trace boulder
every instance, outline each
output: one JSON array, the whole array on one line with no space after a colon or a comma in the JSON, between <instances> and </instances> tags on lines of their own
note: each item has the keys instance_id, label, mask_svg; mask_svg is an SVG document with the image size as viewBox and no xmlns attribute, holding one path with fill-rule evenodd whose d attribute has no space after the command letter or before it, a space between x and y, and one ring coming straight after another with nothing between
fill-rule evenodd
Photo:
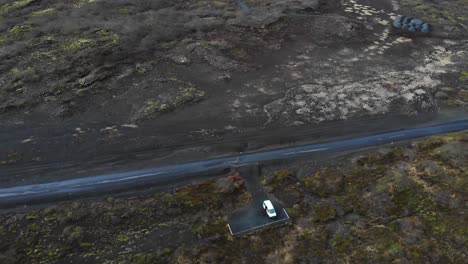
<instances>
[{"instance_id":1,"label":"boulder","mask_svg":"<svg viewBox=\"0 0 468 264\"><path fill-rule=\"evenodd\" d=\"M403 17L402 19L402 17L398 17L398 18L394 20L393 25L393 26L397 28L401 28L402 24Z\"/></svg>"},{"instance_id":2,"label":"boulder","mask_svg":"<svg viewBox=\"0 0 468 264\"><path fill-rule=\"evenodd\" d=\"M190 64L191 62L191 61L187 56L181 55L170 55L172 56L168 56L168 60L169 59L173 62L177 64L186 65Z\"/></svg>"},{"instance_id":3,"label":"boulder","mask_svg":"<svg viewBox=\"0 0 468 264\"><path fill-rule=\"evenodd\" d=\"M432 31L432 26L426 23L422 20L417 18L407 17L400 17L402 16L398 17L393 21L393 25L394 27L412 32L422 32L427 33Z\"/></svg>"},{"instance_id":4,"label":"boulder","mask_svg":"<svg viewBox=\"0 0 468 264\"><path fill-rule=\"evenodd\" d=\"M403 24L409 24L410 22L413 18L409 17L404 17L402 21Z\"/></svg>"},{"instance_id":5,"label":"boulder","mask_svg":"<svg viewBox=\"0 0 468 264\"><path fill-rule=\"evenodd\" d=\"M445 99L449 98L448 97L447 93L446 93L442 91L438 91L435 95L436 98L441 100Z\"/></svg>"},{"instance_id":6,"label":"boulder","mask_svg":"<svg viewBox=\"0 0 468 264\"><path fill-rule=\"evenodd\" d=\"M400 22L394 21L393 26L397 28L401 28L402 27L402 23Z\"/></svg>"},{"instance_id":7,"label":"boulder","mask_svg":"<svg viewBox=\"0 0 468 264\"><path fill-rule=\"evenodd\" d=\"M420 19L418 19L414 18L416 19L412 19L410 23L411 24L415 26L420 26L425 23Z\"/></svg>"},{"instance_id":8,"label":"boulder","mask_svg":"<svg viewBox=\"0 0 468 264\"><path fill-rule=\"evenodd\" d=\"M428 33L432 31L432 29L431 25L430 25L426 23L422 24L421 28L421 32Z\"/></svg>"}]
</instances>

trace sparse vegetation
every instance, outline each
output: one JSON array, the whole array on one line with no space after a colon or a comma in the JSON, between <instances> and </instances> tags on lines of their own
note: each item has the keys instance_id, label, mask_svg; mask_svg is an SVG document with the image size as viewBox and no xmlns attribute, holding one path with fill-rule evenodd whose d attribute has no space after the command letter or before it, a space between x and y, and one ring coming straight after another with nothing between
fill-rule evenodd
<instances>
[{"instance_id":1,"label":"sparse vegetation","mask_svg":"<svg viewBox=\"0 0 468 264\"><path fill-rule=\"evenodd\" d=\"M13 164L17 162L19 158L19 156L17 152L13 151L7 151L5 156L1 151L0 154L0 166L4 165Z\"/></svg>"},{"instance_id":2,"label":"sparse vegetation","mask_svg":"<svg viewBox=\"0 0 468 264\"><path fill-rule=\"evenodd\" d=\"M152 241L151 251L127 253L122 261L133 263L136 258L139 263L152 263L156 260L165 262L173 257L176 252L174 248L180 246L175 238L182 235L191 240L216 239L227 240L229 236L224 217L234 206L241 206L246 202L241 199L245 194L245 188L236 188L235 192L229 193L219 192L215 183L211 181L202 184L178 188L175 193L161 193L148 197L116 199L112 198L104 199L94 202L66 202L59 205L26 213L18 212L13 222L7 222L11 215L0 215L1 249L8 252L0 251L0 258L3 263L15 263L17 257L33 262L72 259L99 259L105 263L113 261L119 257L118 251L121 246L135 243L139 244L144 240ZM22 245L14 255L10 255L9 249L16 248L16 245ZM167 232L170 237L160 237L160 232ZM191 228L187 229L185 224L190 224ZM235 182L240 179L228 179ZM151 238L156 238L157 242Z\"/></svg>"},{"instance_id":3,"label":"sparse vegetation","mask_svg":"<svg viewBox=\"0 0 468 264\"><path fill-rule=\"evenodd\" d=\"M179 107L183 105L196 103L205 99L206 97L205 92L198 89L194 86L180 81L176 79L169 78L168 81L178 83L182 85L173 96L169 97L164 100L156 99L150 99L146 101L144 106L136 110L133 115L133 120L137 121L154 118L158 117L159 115L173 111Z\"/></svg>"},{"instance_id":4,"label":"sparse vegetation","mask_svg":"<svg viewBox=\"0 0 468 264\"><path fill-rule=\"evenodd\" d=\"M468 71L464 70L466 71L462 71L460 76L460 80L463 81L468 81Z\"/></svg>"},{"instance_id":5,"label":"sparse vegetation","mask_svg":"<svg viewBox=\"0 0 468 264\"><path fill-rule=\"evenodd\" d=\"M286 197L288 211L294 218L295 224L241 238L231 239L226 226L226 216L249 201L242 196L248 196L242 184L228 192L225 188L243 179L237 174L218 180L180 188L174 191L144 197L100 199L96 201L65 202L53 207L7 213L0 216L3 255L12 263L15 259L42 260L98 259L106 264L116 260L122 263L175 262L181 259L188 261L203 258L208 254L227 262L234 262L245 254L254 254L254 262L267 262L272 255L286 262L295 263L313 258L328 264L345 257L352 262L368 262L391 263L396 259L429 262L442 259L447 263L456 263L462 257L466 233L465 223L458 217L465 209L463 203L463 190L457 186L466 186L466 163L453 162L464 158L463 154L452 155L450 160L440 159L440 149L451 150L454 145L466 144L466 132L433 137L420 141L411 147L399 147L373 152L353 160L354 164L338 168L320 168L302 179L297 179L293 169L285 169L274 172L266 179L266 186L281 184L281 188L271 188L276 197ZM436 181L430 184L425 180L435 173L434 164L444 171ZM122 254L118 254L130 244L137 245L136 250ZM151 242L151 250L137 250L145 245ZM330 191L322 193L316 191L321 185ZM405 153L415 150L416 155L409 158ZM288 198L291 193L302 193L293 199ZM10 251L21 244L22 251ZM339 175L340 181L333 175Z\"/></svg>"},{"instance_id":6,"label":"sparse vegetation","mask_svg":"<svg viewBox=\"0 0 468 264\"><path fill-rule=\"evenodd\" d=\"M289 144L295 133L320 123L363 117L360 123L366 130L368 121L376 130L393 129L379 117L389 114L413 116L399 125L422 120L417 114L444 110L447 105L462 111L468 102L466 57L468 28L468 0L438 1L413 0L391 1L400 5L400 9L375 1L342 1L248 0L242 1L190 0L81 0L59 1L7 0L0 7L0 123L7 131L1 139L0 168L6 170L0 181L7 185L33 183L65 178L92 170L94 165L110 170L122 160L149 164L149 158L160 162L207 158L216 153L255 150L273 142L265 135L274 135L274 143ZM23 207L0 214L0 263L238 263L407 263L457 263L466 258L466 133L431 137L412 145L388 147L331 165L286 165L279 162L261 174L262 185L287 208L294 221L283 227L240 238L230 237L226 224L230 213L252 201L254 197L246 191L242 177L236 175L152 194L146 193L133 197L92 198L34 207ZM420 37L391 30L392 16L401 14L433 23L434 32ZM91 161L84 169L65 164L53 172L46 164L65 161ZM319 124L315 140L323 140L329 129L341 128Z\"/></svg>"},{"instance_id":7,"label":"sparse vegetation","mask_svg":"<svg viewBox=\"0 0 468 264\"><path fill-rule=\"evenodd\" d=\"M56 13L56 9L54 8L49 8L41 10L33 12L32 11L32 16L41 16L50 15Z\"/></svg>"},{"instance_id":8,"label":"sparse vegetation","mask_svg":"<svg viewBox=\"0 0 468 264\"><path fill-rule=\"evenodd\" d=\"M432 3L425 1L421 0L413 1L406 1L402 1L402 5L407 8L409 8L420 17L432 23L445 23L443 24L452 23L456 23L463 22L466 18L466 13L467 9L465 0L457 0L444 2Z\"/></svg>"},{"instance_id":9,"label":"sparse vegetation","mask_svg":"<svg viewBox=\"0 0 468 264\"><path fill-rule=\"evenodd\" d=\"M4 4L4 5L0 7L0 15L5 15L17 9L19 9L28 5L34 1L36 0L19 0L17 1L13 1L12 3L8 4Z\"/></svg>"}]
</instances>

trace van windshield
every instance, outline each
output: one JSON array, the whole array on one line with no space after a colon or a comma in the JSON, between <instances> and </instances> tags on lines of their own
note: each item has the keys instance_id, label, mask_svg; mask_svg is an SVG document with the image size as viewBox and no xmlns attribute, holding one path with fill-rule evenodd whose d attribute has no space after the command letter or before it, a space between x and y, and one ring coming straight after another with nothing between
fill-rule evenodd
<instances>
[{"instance_id":1,"label":"van windshield","mask_svg":"<svg viewBox=\"0 0 468 264\"><path fill-rule=\"evenodd\" d=\"M268 213L272 214L276 212L275 211L274 209L268 209Z\"/></svg>"}]
</instances>

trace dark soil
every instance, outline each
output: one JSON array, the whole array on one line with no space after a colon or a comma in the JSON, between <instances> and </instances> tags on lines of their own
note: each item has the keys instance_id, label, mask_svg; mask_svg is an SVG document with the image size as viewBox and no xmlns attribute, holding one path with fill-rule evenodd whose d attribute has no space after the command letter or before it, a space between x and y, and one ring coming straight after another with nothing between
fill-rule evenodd
<instances>
[{"instance_id":1,"label":"dark soil","mask_svg":"<svg viewBox=\"0 0 468 264\"><path fill-rule=\"evenodd\" d=\"M467 57L466 4L462 1L439 1L435 3L399 1L362 2L340 1L228 1L206 0L180 1L140 1L74 0L57 3L52 1L21 0L1 2L0 11L0 175L17 178L31 174L56 177L37 168L74 169L64 175L85 172L103 164L108 168L129 162L125 156L166 156L181 148L192 147L193 153L183 156L189 158L213 154L215 150L202 147L206 141L215 142L236 141L215 153L235 152L255 148L256 140L238 143L239 139L250 137L269 138L269 145L282 143L280 139L266 135L274 130L289 134L316 127L319 123L358 119L366 120L399 114L412 116L419 121L418 115L438 112L449 107L466 113ZM390 26L392 16L400 13L407 16L413 13L434 24L435 31L429 35L410 35L395 31ZM77 161L90 165L76 169Z\"/></svg>"}]
</instances>

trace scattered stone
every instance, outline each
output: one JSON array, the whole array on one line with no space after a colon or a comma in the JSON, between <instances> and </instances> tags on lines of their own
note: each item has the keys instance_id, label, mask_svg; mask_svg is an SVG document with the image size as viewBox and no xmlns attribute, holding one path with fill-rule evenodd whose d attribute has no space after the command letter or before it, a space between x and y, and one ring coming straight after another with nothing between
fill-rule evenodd
<instances>
[{"instance_id":1,"label":"scattered stone","mask_svg":"<svg viewBox=\"0 0 468 264\"><path fill-rule=\"evenodd\" d=\"M237 62L230 59L225 56L217 49L213 47L209 46L196 46L193 50L197 55L201 57L211 65L216 68L222 70L240 70L245 69L245 67Z\"/></svg>"},{"instance_id":2,"label":"scattered stone","mask_svg":"<svg viewBox=\"0 0 468 264\"><path fill-rule=\"evenodd\" d=\"M134 124L122 124L121 127L130 128L138 128L138 125Z\"/></svg>"},{"instance_id":3,"label":"scattered stone","mask_svg":"<svg viewBox=\"0 0 468 264\"><path fill-rule=\"evenodd\" d=\"M440 91L447 93L451 93L455 92L455 89L451 87L444 87L440 88Z\"/></svg>"},{"instance_id":4,"label":"scattered stone","mask_svg":"<svg viewBox=\"0 0 468 264\"><path fill-rule=\"evenodd\" d=\"M105 79L110 76L110 73L101 69L102 68L98 68L87 75L79 79L78 82L82 87L86 87L98 81L104 80Z\"/></svg>"},{"instance_id":5,"label":"scattered stone","mask_svg":"<svg viewBox=\"0 0 468 264\"><path fill-rule=\"evenodd\" d=\"M222 81L230 81L232 77L231 76L229 73L225 73L217 77L217 80Z\"/></svg>"},{"instance_id":6,"label":"scattered stone","mask_svg":"<svg viewBox=\"0 0 468 264\"><path fill-rule=\"evenodd\" d=\"M444 100L448 98L448 97L447 93L446 93L442 91L438 91L435 95L436 98L440 100Z\"/></svg>"},{"instance_id":7,"label":"scattered stone","mask_svg":"<svg viewBox=\"0 0 468 264\"><path fill-rule=\"evenodd\" d=\"M168 57L171 61L177 64L186 65L190 64L191 62L191 61L187 56L181 55L173 55Z\"/></svg>"},{"instance_id":8,"label":"scattered stone","mask_svg":"<svg viewBox=\"0 0 468 264\"><path fill-rule=\"evenodd\" d=\"M30 142L34 140L34 138L29 138L21 141L22 144Z\"/></svg>"},{"instance_id":9,"label":"scattered stone","mask_svg":"<svg viewBox=\"0 0 468 264\"><path fill-rule=\"evenodd\" d=\"M60 118L64 118L69 117L73 115L73 110L71 105L69 104L61 104L56 111L55 110L54 116Z\"/></svg>"}]
</instances>

